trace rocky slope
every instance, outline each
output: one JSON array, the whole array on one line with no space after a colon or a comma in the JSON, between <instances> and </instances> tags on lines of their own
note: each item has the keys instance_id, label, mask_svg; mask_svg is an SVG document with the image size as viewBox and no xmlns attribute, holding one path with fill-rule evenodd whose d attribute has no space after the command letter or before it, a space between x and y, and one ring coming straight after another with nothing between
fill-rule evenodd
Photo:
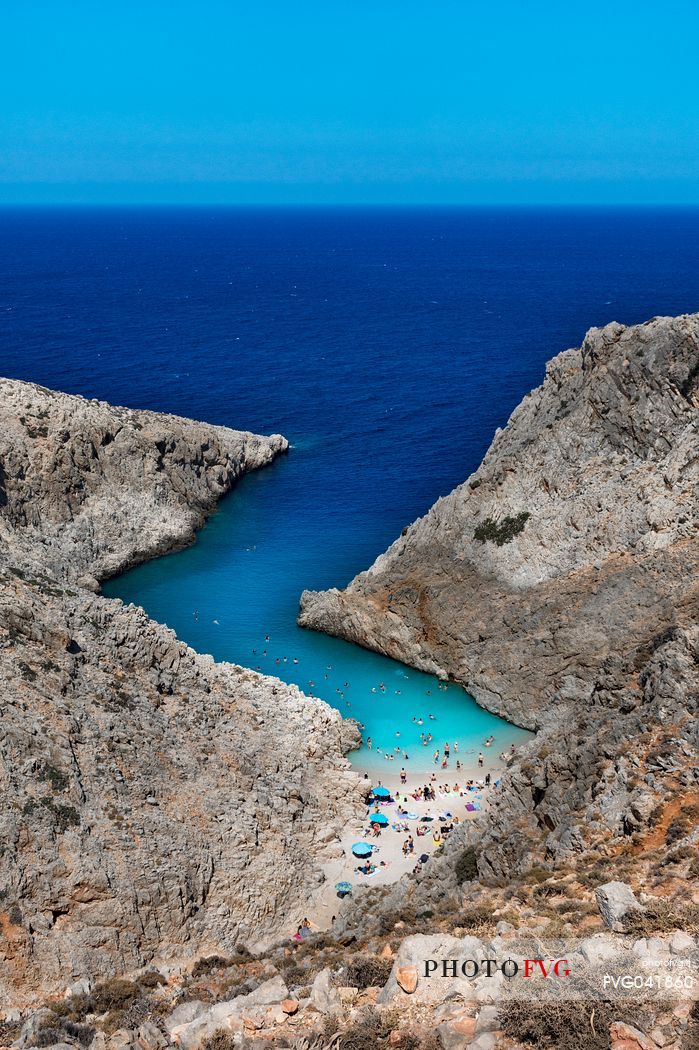
<instances>
[{"instance_id":1,"label":"rocky slope","mask_svg":"<svg viewBox=\"0 0 699 1050\"><path fill-rule=\"evenodd\" d=\"M344 757L353 732L334 711L275 680L196 654L138 609L97 595L98 580L140 560L187 543L217 501L244 471L264 465L287 447L282 437L265 438L169 416L131 411L3 379L0 390L0 1003L16 1004L87 978L103 978L155 962L168 967L202 952L230 952L236 944L261 944L298 922L319 879L318 863L334 851L336 834L357 811L357 780Z\"/></svg>"},{"instance_id":2,"label":"rocky slope","mask_svg":"<svg viewBox=\"0 0 699 1050\"><path fill-rule=\"evenodd\" d=\"M655 319L634 328L615 324L589 331L581 347L563 352L549 363L544 383L524 399L493 443L476 473L411 526L369 570L356 578L344 591L304 592L299 623L338 635L462 682L480 703L522 725L537 728L551 718L558 722L560 704L590 705L596 675L611 654L631 655L669 627L696 622L699 546L697 539L699 468L696 437L699 414L699 315Z\"/></svg>"}]
</instances>

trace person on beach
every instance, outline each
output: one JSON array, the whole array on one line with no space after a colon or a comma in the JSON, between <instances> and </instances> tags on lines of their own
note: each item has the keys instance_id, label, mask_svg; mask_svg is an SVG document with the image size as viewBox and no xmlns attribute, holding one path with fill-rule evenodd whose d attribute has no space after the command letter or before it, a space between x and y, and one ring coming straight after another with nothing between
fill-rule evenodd
<instances>
[{"instance_id":1,"label":"person on beach","mask_svg":"<svg viewBox=\"0 0 699 1050\"><path fill-rule=\"evenodd\" d=\"M436 765L439 761L440 756L440 752L438 749L434 754L434 762Z\"/></svg>"},{"instance_id":2,"label":"person on beach","mask_svg":"<svg viewBox=\"0 0 699 1050\"><path fill-rule=\"evenodd\" d=\"M402 785L405 785L407 781L407 776L405 768L403 767L400 772L400 780Z\"/></svg>"},{"instance_id":3,"label":"person on beach","mask_svg":"<svg viewBox=\"0 0 699 1050\"><path fill-rule=\"evenodd\" d=\"M484 757L481 751L478 756L478 763L479 767L483 767L484 761Z\"/></svg>"},{"instance_id":4,"label":"person on beach","mask_svg":"<svg viewBox=\"0 0 699 1050\"><path fill-rule=\"evenodd\" d=\"M450 756L450 746L448 742L446 742L444 748L444 754L446 759L448 760Z\"/></svg>"},{"instance_id":5,"label":"person on beach","mask_svg":"<svg viewBox=\"0 0 699 1050\"><path fill-rule=\"evenodd\" d=\"M491 775L489 771L485 776L485 786L489 788L491 781Z\"/></svg>"}]
</instances>

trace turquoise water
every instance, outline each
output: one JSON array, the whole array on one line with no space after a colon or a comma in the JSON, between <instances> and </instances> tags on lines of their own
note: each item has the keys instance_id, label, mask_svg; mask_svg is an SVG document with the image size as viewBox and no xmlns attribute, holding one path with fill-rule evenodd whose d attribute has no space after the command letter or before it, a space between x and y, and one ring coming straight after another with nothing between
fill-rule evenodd
<instances>
[{"instance_id":1,"label":"turquoise water","mask_svg":"<svg viewBox=\"0 0 699 1050\"><path fill-rule=\"evenodd\" d=\"M419 772L434 769L434 751L455 743L465 768L473 764L480 750L489 758L530 735L481 709L463 689L346 642L297 627L298 598L305 585L319 574L319 552L312 542L305 474L309 458L321 450L299 447L270 467L244 478L207 523L194 546L147 563L104 585L104 594L141 604L152 617L172 627L180 638L199 651L279 677L324 700L365 727L364 736L372 739L371 751L366 745L351 758L360 771ZM334 550L343 561L343 537L329 535L320 559L331 558ZM455 757L451 755L449 779L455 779ZM483 741L492 734L496 739L489 752ZM430 744L422 744L422 733L434 737ZM331 582L341 585L348 581L339 577Z\"/></svg>"},{"instance_id":2,"label":"turquoise water","mask_svg":"<svg viewBox=\"0 0 699 1050\"><path fill-rule=\"evenodd\" d=\"M541 382L548 358L581 340L588 326L694 311L699 303L699 209L237 208L0 208L0 374L137 408L165 411L261 433L282 432L295 446L288 458L243 481L190 550L142 566L105 589L139 604L199 650L292 680L365 722L376 744L386 750L402 744L413 768L431 764L432 748L423 748L413 718L422 716L440 747L457 739L464 756L494 732L493 755L521 734L479 709L455 685L442 692L433 680L338 641L298 630L295 620L300 591L344 585L392 542L401 530L476 469L494 434L524 395ZM356 762L386 762L373 751Z\"/></svg>"}]
</instances>

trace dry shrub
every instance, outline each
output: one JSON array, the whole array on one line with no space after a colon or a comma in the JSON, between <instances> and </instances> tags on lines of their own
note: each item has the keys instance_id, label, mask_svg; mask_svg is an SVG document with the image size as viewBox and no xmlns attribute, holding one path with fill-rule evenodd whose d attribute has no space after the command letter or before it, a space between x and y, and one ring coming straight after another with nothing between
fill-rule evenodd
<instances>
[{"instance_id":1,"label":"dry shrub","mask_svg":"<svg viewBox=\"0 0 699 1050\"><path fill-rule=\"evenodd\" d=\"M399 1021L399 1012L394 1010L381 1012L372 1007L367 1007L358 1012L351 1025L338 1031L339 1038L336 1043L338 1050L376 1050L382 1040L386 1039L392 1030L398 1027Z\"/></svg>"},{"instance_id":2,"label":"dry shrub","mask_svg":"<svg viewBox=\"0 0 699 1050\"><path fill-rule=\"evenodd\" d=\"M192 977L196 978L207 975L216 970L225 969L232 965L232 961L227 957L216 955L199 958L195 963L191 972Z\"/></svg>"},{"instance_id":3,"label":"dry shrub","mask_svg":"<svg viewBox=\"0 0 699 1050\"><path fill-rule=\"evenodd\" d=\"M19 1023L5 1021L0 1023L0 1046L8 1046L18 1038L20 1034L22 1025Z\"/></svg>"},{"instance_id":4,"label":"dry shrub","mask_svg":"<svg viewBox=\"0 0 699 1050\"><path fill-rule=\"evenodd\" d=\"M646 937L660 933L667 933L677 930L681 930L691 934L699 933L699 906L683 900L672 900L665 898L655 898L645 904L643 911L633 911L624 916L623 923L625 932L638 937Z\"/></svg>"},{"instance_id":5,"label":"dry shrub","mask_svg":"<svg viewBox=\"0 0 699 1050\"><path fill-rule=\"evenodd\" d=\"M138 983L142 988L151 990L159 986L165 985L168 983L161 973L156 970L149 970L138 978Z\"/></svg>"},{"instance_id":6,"label":"dry shrub","mask_svg":"<svg viewBox=\"0 0 699 1050\"><path fill-rule=\"evenodd\" d=\"M492 909L484 905L474 905L459 913L454 922L454 925L468 931L480 930L486 927L493 928L497 920L494 918Z\"/></svg>"},{"instance_id":7,"label":"dry shrub","mask_svg":"<svg viewBox=\"0 0 699 1050\"><path fill-rule=\"evenodd\" d=\"M627 1002L622 1009L620 1004L602 1001L584 1002L577 1000L548 1001L536 1003L511 999L500 1006L499 1013L500 1024L505 1033L519 1043L547 1050L611 1050L610 1027L614 1021L624 1020L638 1027L640 1007Z\"/></svg>"},{"instance_id":8,"label":"dry shrub","mask_svg":"<svg viewBox=\"0 0 699 1050\"><path fill-rule=\"evenodd\" d=\"M42 1024L36 1033L30 1045L37 1048L49 1047L59 1043L75 1043L82 1047L89 1047L95 1035L95 1028L89 1025L78 1024L65 1017L60 1017L56 1015L53 1020L48 1020Z\"/></svg>"},{"instance_id":9,"label":"dry shrub","mask_svg":"<svg viewBox=\"0 0 699 1050\"><path fill-rule=\"evenodd\" d=\"M135 982L123 979L116 978L97 985L88 997L92 1012L99 1014L109 1011L123 1009L142 996L142 991L139 985Z\"/></svg>"},{"instance_id":10,"label":"dry shrub","mask_svg":"<svg viewBox=\"0 0 699 1050\"><path fill-rule=\"evenodd\" d=\"M203 1041L201 1045L201 1050L234 1050L236 1045L231 1031L222 1028L217 1030Z\"/></svg>"},{"instance_id":11,"label":"dry shrub","mask_svg":"<svg viewBox=\"0 0 699 1050\"><path fill-rule=\"evenodd\" d=\"M383 987L387 982L393 967L393 960L367 955L355 955L348 964L342 980L350 987L355 987L361 990L371 987Z\"/></svg>"},{"instance_id":12,"label":"dry shrub","mask_svg":"<svg viewBox=\"0 0 699 1050\"><path fill-rule=\"evenodd\" d=\"M472 845L464 849L457 859L454 868L457 881L460 885L468 881L475 881L478 877L478 855L476 850Z\"/></svg>"}]
</instances>

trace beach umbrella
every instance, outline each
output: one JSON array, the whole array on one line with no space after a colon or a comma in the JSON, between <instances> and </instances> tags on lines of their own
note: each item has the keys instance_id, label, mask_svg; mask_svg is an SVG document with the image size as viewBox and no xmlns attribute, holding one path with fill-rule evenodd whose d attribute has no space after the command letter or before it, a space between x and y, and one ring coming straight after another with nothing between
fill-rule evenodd
<instances>
[{"instance_id":1,"label":"beach umbrella","mask_svg":"<svg viewBox=\"0 0 699 1050\"><path fill-rule=\"evenodd\" d=\"M352 892L352 884L346 881L342 881L335 885L335 888L337 891L344 894Z\"/></svg>"},{"instance_id":2,"label":"beach umbrella","mask_svg":"<svg viewBox=\"0 0 699 1050\"><path fill-rule=\"evenodd\" d=\"M374 797L379 798L391 798L391 793L389 789L383 786L379 786L372 789L372 793Z\"/></svg>"},{"instance_id":3,"label":"beach umbrella","mask_svg":"<svg viewBox=\"0 0 699 1050\"><path fill-rule=\"evenodd\" d=\"M378 813L371 813L370 816L370 823L385 826L389 824L388 818L384 814Z\"/></svg>"},{"instance_id":4,"label":"beach umbrella","mask_svg":"<svg viewBox=\"0 0 699 1050\"><path fill-rule=\"evenodd\" d=\"M352 845L351 849L353 854L358 857L367 857L371 855L373 851L373 846L365 842L359 842Z\"/></svg>"}]
</instances>

